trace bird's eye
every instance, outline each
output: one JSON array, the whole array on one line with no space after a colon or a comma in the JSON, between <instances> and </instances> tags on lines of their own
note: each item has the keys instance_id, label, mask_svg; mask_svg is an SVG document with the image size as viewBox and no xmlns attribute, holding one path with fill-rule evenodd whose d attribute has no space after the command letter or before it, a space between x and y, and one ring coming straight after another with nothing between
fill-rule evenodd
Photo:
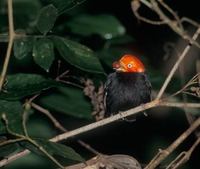
<instances>
[{"instance_id":1,"label":"bird's eye","mask_svg":"<svg viewBox=\"0 0 200 169\"><path fill-rule=\"evenodd\" d=\"M128 64L127 66L128 68L132 68L132 64Z\"/></svg>"}]
</instances>

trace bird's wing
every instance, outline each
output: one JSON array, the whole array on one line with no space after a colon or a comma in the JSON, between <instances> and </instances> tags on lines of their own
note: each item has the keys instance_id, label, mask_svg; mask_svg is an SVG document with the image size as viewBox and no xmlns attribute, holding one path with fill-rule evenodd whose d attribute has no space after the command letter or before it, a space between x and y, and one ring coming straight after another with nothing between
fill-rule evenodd
<instances>
[{"instance_id":1,"label":"bird's wing","mask_svg":"<svg viewBox=\"0 0 200 169\"><path fill-rule=\"evenodd\" d=\"M107 109L107 100L108 94L112 81L112 80L115 75L115 73L112 73L108 75L107 80L104 85L104 106L105 112L109 111Z\"/></svg>"}]
</instances>

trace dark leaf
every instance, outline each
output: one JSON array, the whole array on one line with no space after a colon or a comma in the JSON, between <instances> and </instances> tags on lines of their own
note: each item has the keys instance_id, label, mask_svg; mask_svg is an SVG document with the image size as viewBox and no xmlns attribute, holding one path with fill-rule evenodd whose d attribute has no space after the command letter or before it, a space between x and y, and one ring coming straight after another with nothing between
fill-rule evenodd
<instances>
[{"instance_id":1,"label":"dark leaf","mask_svg":"<svg viewBox=\"0 0 200 169\"><path fill-rule=\"evenodd\" d=\"M0 99L10 100L14 100L23 98L23 97L38 93L43 90L50 89L48 88L54 87L59 85L60 84L51 79L47 79L40 75L34 74L26 74L18 73L20 74L16 74L7 76L6 83L4 87L4 91L0 93Z\"/></svg>"},{"instance_id":2,"label":"dark leaf","mask_svg":"<svg viewBox=\"0 0 200 169\"><path fill-rule=\"evenodd\" d=\"M51 65L54 59L54 54L53 45L52 41L46 38L42 39L37 40L34 44L33 53L33 55L34 61L41 67L46 71L48 72Z\"/></svg>"},{"instance_id":3,"label":"dark leaf","mask_svg":"<svg viewBox=\"0 0 200 169\"><path fill-rule=\"evenodd\" d=\"M125 35L114 38L111 39L106 42L109 43L111 45L121 45L134 42L135 41L134 38L129 35L125 34Z\"/></svg>"},{"instance_id":4,"label":"dark leaf","mask_svg":"<svg viewBox=\"0 0 200 169\"><path fill-rule=\"evenodd\" d=\"M38 12L39 12L40 7L41 9L41 2L38 0L33 0L35 1L29 0L14 0L13 2L14 10L15 8L14 13L19 15L23 14L24 15L28 15L32 20L36 18L34 17L36 17ZM23 7L26 6L26 8Z\"/></svg>"},{"instance_id":5,"label":"dark leaf","mask_svg":"<svg viewBox=\"0 0 200 169\"><path fill-rule=\"evenodd\" d=\"M125 34L125 29L122 25L114 16L110 15L87 15L80 15L76 17L75 17L71 20L67 22L68 27L70 27L72 32L78 34L85 36L88 36L93 34L97 34L104 38L105 39L111 39Z\"/></svg>"},{"instance_id":6,"label":"dark leaf","mask_svg":"<svg viewBox=\"0 0 200 169\"><path fill-rule=\"evenodd\" d=\"M14 54L17 59L22 59L28 55L32 50L33 46L33 39L31 38L19 38L21 39L16 39L14 42Z\"/></svg>"},{"instance_id":7,"label":"dark leaf","mask_svg":"<svg viewBox=\"0 0 200 169\"><path fill-rule=\"evenodd\" d=\"M0 147L0 158L4 158L9 156L19 150L19 145L15 143L13 144L11 144L3 146Z\"/></svg>"},{"instance_id":8,"label":"dark leaf","mask_svg":"<svg viewBox=\"0 0 200 169\"><path fill-rule=\"evenodd\" d=\"M98 73L102 73L104 72L102 67L98 59L93 51L87 47L78 43L74 41L68 40L70 39L66 39L59 37L53 37L54 43L61 56L68 62L78 68L88 72Z\"/></svg>"},{"instance_id":9,"label":"dark leaf","mask_svg":"<svg viewBox=\"0 0 200 169\"><path fill-rule=\"evenodd\" d=\"M42 6L40 0L13 0L13 7L15 28L18 29L22 29L22 28L31 30L29 29L32 27L33 27L34 24L33 24L37 17L38 13ZM7 7L7 2L6 4L6 9Z\"/></svg>"},{"instance_id":10,"label":"dark leaf","mask_svg":"<svg viewBox=\"0 0 200 169\"><path fill-rule=\"evenodd\" d=\"M45 35L48 32L52 29L57 18L58 14L58 12L56 8L51 4L50 5L43 7L40 11L37 22L37 27L39 31Z\"/></svg>"},{"instance_id":11,"label":"dark leaf","mask_svg":"<svg viewBox=\"0 0 200 169\"><path fill-rule=\"evenodd\" d=\"M79 5L85 1L87 0L50 0L51 3L58 9L59 13L60 14L65 12L69 10L70 9L71 9L76 6Z\"/></svg>"},{"instance_id":12,"label":"dark leaf","mask_svg":"<svg viewBox=\"0 0 200 169\"><path fill-rule=\"evenodd\" d=\"M84 160L81 156L70 147L66 146L62 144L51 142L47 140L41 139L36 139L37 143L41 145L44 149L50 153L50 154L60 156L71 160L83 162Z\"/></svg>"},{"instance_id":13,"label":"dark leaf","mask_svg":"<svg viewBox=\"0 0 200 169\"><path fill-rule=\"evenodd\" d=\"M46 119L48 118L42 118L41 116L34 118L32 115L32 118L29 118L27 128L28 132L30 137L35 137L40 138L49 139L53 137L57 134L57 128L54 127L51 122L48 122L50 121ZM39 131L41 132L38 132Z\"/></svg>"},{"instance_id":14,"label":"dark leaf","mask_svg":"<svg viewBox=\"0 0 200 169\"><path fill-rule=\"evenodd\" d=\"M0 118L1 119L3 114L5 114L8 121L8 126L12 131L17 133L21 133L22 129L22 116L23 108L20 102L16 101L12 101L0 100ZM6 131L5 124L2 119L1 121L0 119L0 129L0 133L5 133Z\"/></svg>"},{"instance_id":15,"label":"dark leaf","mask_svg":"<svg viewBox=\"0 0 200 169\"><path fill-rule=\"evenodd\" d=\"M42 105L43 106L51 110L57 111L62 113L76 117L90 119L92 118L91 113L92 110L91 105L86 99L82 91L82 90L76 88L70 87L61 87L63 88L59 88L59 91L50 95L44 96L39 100Z\"/></svg>"},{"instance_id":16,"label":"dark leaf","mask_svg":"<svg viewBox=\"0 0 200 169\"><path fill-rule=\"evenodd\" d=\"M66 159L77 161L84 161L84 159L70 147L66 146L62 144L51 142L50 141L39 138L34 138L34 142L35 140L40 146L41 147L46 150L49 154L58 156L63 157ZM44 155L39 149L30 143L26 141L22 143L22 145L34 153L35 153L39 155Z\"/></svg>"}]
</instances>

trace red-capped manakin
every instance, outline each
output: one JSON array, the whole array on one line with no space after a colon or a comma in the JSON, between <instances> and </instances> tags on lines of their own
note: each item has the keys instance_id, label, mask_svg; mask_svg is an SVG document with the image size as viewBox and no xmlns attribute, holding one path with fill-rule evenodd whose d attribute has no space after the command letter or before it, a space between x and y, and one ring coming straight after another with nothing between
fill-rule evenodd
<instances>
[{"instance_id":1,"label":"red-capped manakin","mask_svg":"<svg viewBox=\"0 0 200 169\"><path fill-rule=\"evenodd\" d=\"M104 96L105 112L105 117L107 117L111 115L119 113L121 111L125 111L127 110L148 102L151 100L151 84L146 74L144 64L135 56L129 54L125 54L127 55L122 56L120 60L113 63L113 68L116 72L109 74L107 80L105 84Z\"/></svg>"}]
</instances>

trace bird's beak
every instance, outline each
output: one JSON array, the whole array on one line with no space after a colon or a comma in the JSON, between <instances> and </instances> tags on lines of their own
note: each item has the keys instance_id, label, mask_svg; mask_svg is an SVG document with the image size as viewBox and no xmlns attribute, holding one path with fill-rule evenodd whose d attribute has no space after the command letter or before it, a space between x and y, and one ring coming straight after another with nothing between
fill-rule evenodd
<instances>
[{"instance_id":1,"label":"bird's beak","mask_svg":"<svg viewBox=\"0 0 200 169\"><path fill-rule=\"evenodd\" d=\"M114 70L121 72L126 72L126 70L124 66L121 62L117 61L115 61L112 66Z\"/></svg>"}]
</instances>

